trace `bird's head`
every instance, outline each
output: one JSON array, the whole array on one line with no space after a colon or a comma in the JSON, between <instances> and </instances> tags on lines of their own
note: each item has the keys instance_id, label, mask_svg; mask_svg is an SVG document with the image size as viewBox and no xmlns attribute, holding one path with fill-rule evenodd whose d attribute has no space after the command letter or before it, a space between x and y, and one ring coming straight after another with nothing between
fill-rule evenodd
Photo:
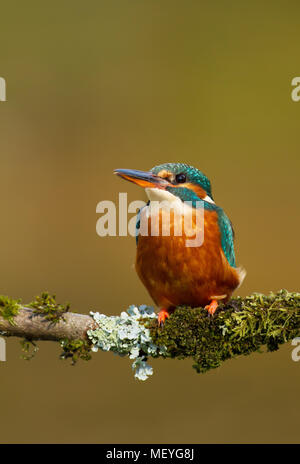
<instances>
[{"instance_id":1,"label":"bird's head","mask_svg":"<svg viewBox=\"0 0 300 464\"><path fill-rule=\"evenodd\" d=\"M154 167L148 172L126 169L118 169L113 172L123 178L144 187L150 200L164 201L162 200L172 201L179 198L182 201L193 201L201 199L210 203L214 203L211 191L211 185L209 180L202 172L195 168L186 164L178 163L166 163Z\"/></svg>"}]
</instances>

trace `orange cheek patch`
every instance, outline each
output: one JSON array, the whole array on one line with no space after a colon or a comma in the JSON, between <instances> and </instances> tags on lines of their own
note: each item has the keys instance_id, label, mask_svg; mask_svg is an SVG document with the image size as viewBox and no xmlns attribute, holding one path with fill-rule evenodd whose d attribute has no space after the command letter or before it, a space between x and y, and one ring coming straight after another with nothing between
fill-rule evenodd
<instances>
[{"instance_id":1,"label":"orange cheek patch","mask_svg":"<svg viewBox=\"0 0 300 464\"><path fill-rule=\"evenodd\" d=\"M190 183L186 183L178 185L175 187L182 188L187 188L193 191L199 198L203 199L206 197L206 193L204 189L201 187L197 185Z\"/></svg>"}]
</instances>

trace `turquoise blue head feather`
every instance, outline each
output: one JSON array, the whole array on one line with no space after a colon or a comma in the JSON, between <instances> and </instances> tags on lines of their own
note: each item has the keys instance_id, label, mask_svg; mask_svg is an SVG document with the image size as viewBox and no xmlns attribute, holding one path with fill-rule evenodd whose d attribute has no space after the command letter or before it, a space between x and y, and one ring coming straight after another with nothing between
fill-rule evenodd
<instances>
[{"instance_id":1,"label":"turquoise blue head feather","mask_svg":"<svg viewBox=\"0 0 300 464\"><path fill-rule=\"evenodd\" d=\"M170 186L165 189L169 191L173 188L172 193L177 196L181 197L186 194L187 198L189 196L187 191L190 190L197 195L197 190L195 193L195 188L201 188L210 199L213 200L211 189L211 185L210 181L205 174L196 168L182 163L166 163L153 167L150 172L161 177L162 176L170 182ZM183 189L184 195L179 189L176 193L175 188L179 187ZM182 200L184 201L188 201L188 198Z\"/></svg>"},{"instance_id":2,"label":"turquoise blue head feather","mask_svg":"<svg viewBox=\"0 0 300 464\"><path fill-rule=\"evenodd\" d=\"M188 201L194 207L202 207L208 210L217 211L220 231L222 248L227 259L230 265L235 267L234 238L233 228L230 221L222 209L214 203L212 193L210 181L205 174L196 168L183 163L166 163L154 167L148 172L126 169L118 169L113 171L118 175L147 189L157 189L164 190L186 202Z\"/></svg>"}]
</instances>

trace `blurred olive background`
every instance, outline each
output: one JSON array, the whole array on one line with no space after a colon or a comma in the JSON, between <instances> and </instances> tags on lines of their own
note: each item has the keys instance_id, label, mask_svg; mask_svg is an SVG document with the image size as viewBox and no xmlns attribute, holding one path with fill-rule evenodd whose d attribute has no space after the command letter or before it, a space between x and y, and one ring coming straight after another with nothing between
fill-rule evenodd
<instances>
[{"instance_id":1,"label":"blurred olive background","mask_svg":"<svg viewBox=\"0 0 300 464\"><path fill-rule=\"evenodd\" d=\"M7 81L7 102L0 102L1 293L20 298L26 303L45 289L56 294L60 302L70 301L72 309L82 312L98 310L107 314L118 314L130 304L153 303L134 272L135 242L132 237L99 237L96 233L96 204L103 199L117 201L119 192L129 192L128 200L145 199L144 192L132 184L126 183L112 174L114 168L148 169L163 162L187 162L204 171L211 180L215 199L226 211L235 225L238 263L246 267L248 275L238 294L245 295L254 291L299 290L299 138L300 104L291 100L291 79L299 74L300 4L296 1L187 1L167 0L29 1L2 2L1 9L0 51L0 75ZM95 354L90 362L80 362L74 367L59 358L59 344L41 342L39 354L30 362L22 360L19 340L9 339L7 343L7 362L0 363L1 442L191 443L196 442L298 442L300 364L292 361L290 344L271 354L257 354L226 362L220 369L198 376L192 368L192 361L153 360L154 376L145 383L134 380L129 360L106 353Z\"/></svg>"}]
</instances>

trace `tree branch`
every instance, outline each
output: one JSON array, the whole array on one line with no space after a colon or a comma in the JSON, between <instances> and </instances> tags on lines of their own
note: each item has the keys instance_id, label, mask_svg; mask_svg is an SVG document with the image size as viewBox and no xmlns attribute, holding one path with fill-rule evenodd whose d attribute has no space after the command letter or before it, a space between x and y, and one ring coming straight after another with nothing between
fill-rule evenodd
<instances>
[{"instance_id":1,"label":"tree branch","mask_svg":"<svg viewBox=\"0 0 300 464\"><path fill-rule=\"evenodd\" d=\"M31 340L39 340L60 341L66 338L72 340L79 339L83 340L87 338L87 331L96 327L97 325L91 316L87 315L69 312L65 313L61 319L57 322L53 322L46 319L44 315L36 313L35 310L29 307L21 306L18 313L13 319L13 323L6 319L0 316L0 332L4 332L4 336L13 336L22 337Z\"/></svg>"},{"instance_id":2,"label":"tree branch","mask_svg":"<svg viewBox=\"0 0 300 464\"><path fill-rule=\"evenodd\" d=\"M63 357L72 357L74 362L78 357L89 359L88 351L112 351L120 355L127 355L132 359L136 377L144 381L153 372L147 361L149 357L193 358L197 372L203 372L219 366L227 359L257 351L266 346L268 351L274 351L282 344L300 335L300 293L283 290L269 295L254 294L244 298L238 297L218 309L214 317L209 317L207 311L202 308L191 309L178 307L168 320L163 329L157 326L157 316L152 308L145 306L131 307L119 316L108 316L97 313L86 315L69 312L69 306L60 305L48 293L44 293L27 306L22 305L18 302L7 297L0 297L0 335L22 337L28 340L46 340L59 341L63 348Z\"/></svg>"}]
</instances>

